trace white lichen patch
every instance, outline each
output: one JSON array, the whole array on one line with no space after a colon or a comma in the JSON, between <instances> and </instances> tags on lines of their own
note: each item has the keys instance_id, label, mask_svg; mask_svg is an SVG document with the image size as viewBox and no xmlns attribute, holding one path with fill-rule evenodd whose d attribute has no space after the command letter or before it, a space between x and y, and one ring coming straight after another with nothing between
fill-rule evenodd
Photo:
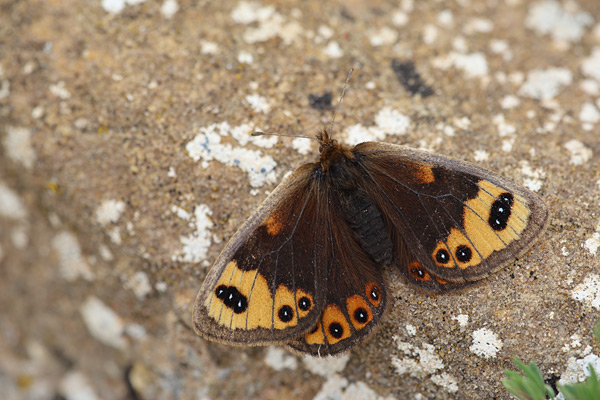
<instances>
[{"instance_id":1,"label":"white lichen patch","mask_svg":"<svg viewBox=\"0 0 600 400\"><path fill-rule=\"evenodd\" d=\"M541 35L551 35L555 41L564 42L579 42L584 33L587 26L591 26L594 21L593 17L588 13L575 10L571 7L568 8L556 0L544 0L533 3L530 7L525 23L526 27L533 30ZM571 2L571 6L577 3Z\"/></svg>"},{"instance_id":2,"label":"white lichen patch","mask_svg":"<svg viewBox=\"0 0 600 400\"><path fill-rule=\"evenodd\" d=\"M61 396L67 400L95 400L99 398L89 381L89 380L81 371L69 371L64 375L60 381L58 389Z\"/></svg>"},{"instance_id":3,"label":"white lichen patch","mask_svg":"<svg viewBox=\"0 0 600 400\"><path fill-rule=\"evenodd\" d=\"M519 164L521 168L521 172L525 177L524 182L524 186L533 191L536 192L540 190L543 184L543 179L545 178L546 174L542 168L538 168L536 169L532 168L527 160L520 160Z\"/></svg>"},{"instance_id":4,"label":"white lichen patch","mask_svg":"<svg viewBox=\"0 0 600 400\"><path fill-rule=\"evenodd\" d=\"M267 350L265 357L265 364L277 371L281 371L285 369L293 370L297 369L297 359L281 348L279 347L270 346Z\"/></svg>"},{"instance_id":5,"label":"white lichen patch","mask_svg":"<svg viewBox=\"0 0 600 400\"><path fill-rule=\"evenodd\" d=\"M258 3L255 2L241 1L236 8L232 11L231 16L233 20L237 23L242 24L250 24L255 22L259 22L268 20L275 12L275 8L272 6L267 6L263 7Z\"/></svg>"},{"instance_id":6,"label":"white lichen patch","mask_svg":"<svg viewBox=\"0 0 600 400\"><path fill-rule=\"evenodd\" d=\"M194 208L193 218L189 218L190 225L194 230L189 236L181 236L180 239L182 245L182 249L171 257L175 261L179 261L193 263L197 263L204 260L211 244L211 229L214 225L210 217L213 213L206 204L200 204Z\"/></svg>"},{"instance_id":7,"label":"white lichen patch","mask_svg":"<svg viewBox=\"0 0 600 400\"><path fill-rule=\"evenodd\" d=\"M431 381L437 385L446 389L450 393L454 393L458 391L458 384L456 379L447 373L443 373L431 376Z\"/></svg>"},{"instance_id":8,"label":"white lichen patch","mask_svg":"<svg viewBox=\"0 0 600 400\"><path fill-rule=\"evenodd\" d=\"M160 11L163 16L164 17L168 19L172 18L177 12L179 10L179 6L177 0L164 0L163 4L161 6Z\"/></svg>"},{"instance_id":9,"label":"white lichen patch","mask_svg":"<svg viewBox=\"0 0 600 400\"><path fill-rule=\"evenodd\" d=\"M151 293L152 287L149 279L146 273L142 271L138 271L128 279L125 285L126 288L131 289L139 300L143 300Z\"/></svg>"},{"instance_id":10,"label":"white lichen patch","mask_svg":"<svg viewBox=\"0 0 600 400\"><path fill-rule=\"evenodd\" d=\"M304 138L297 138L292 141L292 147L299 153L303 155L309 154L311 152L312 148L312 141L308 139Z\"/></svg>"},{"instance_id":11,"label":"white lichen patch","mask_svg":"<svg viewBox=\"0 0 600 400\"><path fill-rule=\"evenodd\" d=\"M398 350L404 354L404 357L393 356L391 362L399 375L408 375L420 379L430 376L433 383L441 387L445 388L448 392L453 393L457 391L458 387L456 379L446 373L439 373L439 371L445 367L442 359L437 353L433 345L425 343L419 348L409 343L401 341L400 338L395 336L394 338Z\"/></svg>"},{"instance_id":12,"label":"white lichen patch","mask_svg":"<svg viewBox=\"0 0 600 400\"><path fill-rule=\"evenodd\" d=\"M466 314L460 314L456 316L451 317L453 318L452 319L457 321L460 327L463 328L467 326L468 324L469 316Z\"/></svg>"},{"instance_id":13,"label":"white lichen patch","mask_svg":"<svg viewBox=\"0 0 600 400\"><path fill-rule=\"evenodd\" d=\"M528 72L527 79L518 91L521 95L540 100L551 100L557 95L562 87L571 84L573 79L573 75L571 71L565 68L550 67L544 70L532 70Z\"/></svg>"},{"instance_id":14,"label":"white lichen patch","mask_svg":"<svg viewBox=\"0 0 600 400\"><path fill-rule=\"evenodd\" d=\"M600 82L593 79L584 79L580 81L579 87L582 91L591 96L599 96L600 94ZM599 106L600 108L600 103Z\"/></svg>"},{"instance_id":15,"label":"white lichen patch","mask_svg":"<svg viewBox=\"0 0 600 400\"><path fill-rule=\"evenodd\" d=\"M268 101L265 97L256 94L252 94L245 97L246 102L248 103L255 112L261 113L265 113L269 112L271 107Z\"/></svg>"},{"instance_id":16,"label":"white lichen patch","mask_svg":"<svg viewBox=\"0 0 600 400\"><path fill-rule=\"evenodd\" d=\"M328 356L319 358L307 355L302 359L304 366L313 374L325 377L330 376L339 372L343 371L350 358L349 354L345 354L339 357Z\"/></svg>"},{"instance_id":17,"label":"white lichen patch","mask_svg":"<svg viewBox=\"0 0 600 400\"><path fill-rule=\"evenodd\" d=\"M67 89L64 81L60 81L55 84L50 85L49 88L50 93L55 96L62 100L66 100L70 98L71 94L68 89Z\"/></svg>"},{"instance_id":18,"label":"white lichen patch","mask_svg":"<svg viewBox=\"0 0 600 400\"><path fill-rule=\"evenodd\" d=\"M347 379L337 374L331 376L330 375L319 391L312 400L356 400L360 399L381 400L392 400L392 397L381 397L364 382L360 381L349 383Z\"/></svg>"},{"instance_id":19,"label":"white lichen patch","mask_svg":"<svg viewBox=\"0 0 600 400\"><path fill-rule=\"evenodd\" d=\"M471 127L471 122L469 118L465 116L461 117L453 117L453 123L456 128L463 130L467 130Z\"/></svg>"},{"instance_id":20,"label":"white lichen patch","mask_svg":"<svg viewBox=\"0 0 600 400\"><path fill-rule=\"evenodd\" d=\"M213 124L206 127L200 128L200 133L191 141L186 145L186 149L190 157L196 161L202 160L202 167L206 169L209 165L208 162L215 160L229 166L237 167L248 174L251 186L256 187L260 187L268 183L274 183L276 179L276 174L274 170L276 165L275 161L269 156L263 156L260 151L252 150L241 147L235 147L230 144L225 144L221 143L221 137L229 136L228 135L237 128L231 128L227 122Z\"/></svg>"},{"instance_id":21,"label":"white lichen patch","mask_svg":"<svg viewBox=\"0 0 600 400\"><path fill-rule=\"evenodd\" d=\"M593 153L591 149L587 147L581 142L578 140L573 139L564 144L564 148L568 150L571 157L569 162L573 165L581 165L587 162L591 159Z\"/></svg>"},{"instance_id":22,"label":"white lichen patch","mask_svg":"<svg viewBox=\"0 0 600 400\"><path fill-rule=\"evenodd\" d=\"M383 131L387 135L404 135L407 131L411 123L410 118L396 110L389 107L383 107L375 117L375 122L378 128Z\"/></svg>"},{"instance_id":23,"label":"white lichen patch","mask_svg":"<svg viewBox=\"0 0 600 400\"><path fill-rule=\"evenodd\" d=\"M565 371L561 376L559 383L563 385L566 384L570 384L582 382L591 375L590 371L590 367L593 367L597 374L600 369L600 358L594 354L587 354L582 358L578 359L574 357L569 358L567 362L567 367Z\"/></svg>"},{"instance_id":24,"label":"white lichen patch","mask_svg":"<svg viewBox=\"0 0 600 400\"><path fill-rule=\"evenodd\" d=\"M463 32L469 35L477 33L490 33L494 27L494 23L490 20L485 18L477 17L469 19L463 28Z\"/></svg>"},{"instance_id":25,"label":"white lichen patch","mask_svg":"<svg viewBox=\"0 0 600 400\"><path fill-rule=\"evenodd\" d=\"M22 165L28 169L32 168L37 157L34 148L32 147L31 138L32 134L31 130L23 127L16 127L8 126L6 129L6 136L4 137L3 144L6 155L13 161Z\"/></svg>"},{"instance_id":26,"label":"white lichen patch","mask_svg":"<svg viewBox=\"0 0 600 400\"><path fill-rule=\"evenodd\" d=\"M90 295L81 306L80 311L87 329L94 338L107 345L119 349L124 349L127 343L123 336L124 328L124 324L120 316L96 297Z\"/></svg>"},{"instance_id":27,"label":"white lichen patch","mask_svg":"<svg viewBox=\"0 0 600 400\"><path fill-rule=\"evenodd\" d=\"M401 350L407 357L404 358L392 357L392 365L396 368L396 372L401 375L408 374L411 376L421 378L435 373L440 369L444 368L444 364L440 356L437 354L434 346L424 342L421 348L416 347L406 342L400 341L398 337L394 337L398 350Z\"/></svg>"},{"instance_id":28,"label":"white lichen patch","mask_svg":"<svg viewBox=\"0 0 600 400\"><path fill-rule=\"evenodd\" d=\"M219 47L217 43L215 42L210 41L206 40L204 40L200 42L201 48L200 50L202 54L210 55L214 55L219 53Z\"/></svg>"},{"instance_id":29,"label":"white lichen patch","mask_svg":"<svg viewBox=\"0 0 600 400\"><path fill-rule=\"evenodd\" d=\"M590 253L591 254L595 256L597 253L600 246L600 232L595 232L592 236L592 237L587 239L583 245Z\"/></svg>"},{"instance_id":30,"label":"white lichen patch","mask_svg":"<svg viewBox=\"0 0 600 400\"><path fill-rule=\"evenodd\" d=\"M372 29L367 32L367 36L371 45L375 47L383 46L388 45L395 43L398 37L398 33L394 30L385 26L379 29Z\"/></svg>"},{"instance_id":31,"label":"white lichen patch","mask_svg":"<svg viewBox=\"0 0 600 400\"><path fill-rule=\"evenodd\" d=\"M237 58L238 62L246 64L252 64L254 61L254 56L250 53L246 51L240 51L237 56Z\"/></svg>"},{"instance_id":32,"label":"white lichen patch","mask_svg":"<svg viewBox=\"0 0 600 400\"><path fill-rule=\"evenodd\" d=\"M450 52L448 55L440 57L433 60L433 65L441 69L445 70L453 66L458 69L463 71L464 75L468 78L475 78L487 76L489 72L489 66L485 54L481 52L466 54L461 53L463 52Z\"/></svg>"},{"instance_id":33,"label":"white lichen patch","mask_svg":"<svg viewBox=\"0 0 600 400\"><path fill-rule=\"evenodd\" d=\"M242 124L242 125L231 127L229 132L230 136L237 140L240 145L245 146L249 143L259 147L268 148L273 148L278 142L278 137L265 135L261 136L251 136L253 130L249 124Z\"/></svg>"},{"instance_id":34,"label":"white lichen patch","mask_svg":"<svg viewBox=\"0 0 600 400\"><path fill-rule=\"evenodd\" d=\"M600 122L600 113L593 103L589 102L584 103L578 116L579 120L585 123L594 124Z\"/></svg>"},{"instance_id":35,"label":"white lichen patch","mask_svg":"<svg viewBox=\"0 0 600 400\"><path fill-rule=\"evenodd\" d=\"M405 326L408 335L413 336L416 334L416 330L415 326L411 325L412 324L407 324L406 327Z\"/></svg>"},{"instance_id":36,"label":"white lichen patch","mask_svg":"<svg viewBox=\"0 0 600 400\"><path fill-rule=\"evenodd\" d=\"M472 336L473 338L473 342L469 349L475 354L481 357L486 358L494 358L501 349L503 345L502 341L497 337L495 333L490 330L486 328L482 328L473 332Z\"/></svg>"},{"instance_id":37,"label":"white lichen patch","mask_svg":"<svg viewBox=\"0 0 600 400\"><path fill-rule=\"evenodd\" d=\"M126 206L125 202L119 200L107 199L102 202L95 210L96 219L99 224L103 226L107 225L111 223L116 223L119 219L124 211Z\"/></svg>"},{"instance_id":38,"label":"white lichen patch","mask_svg":"<svg viewBox=\"0 0 600 400\"><path fill-rule=\"evenodd\" d=\"M365 127L361 124L356 124L348 127L345 131L345 142L350 145L354 145L368 141L383 141L387 135L404 135L410 126L411 122L410 118L396 110L385 106L375 117L376 126Z\"/></svg>"},{"instance_id":39,"label":"white lichen patch","mask_svg":"<svg viewBox=\"0 0 600 400\"><path fill-rule=\"evenodd\" d=\"M392 23L396 26L397 26L401 27L406 25L409 21L409 16L404 10L398 9L393 12L392 17Z\"/></svg>"},{"instance_id":40,"label":"white lichen patch","mask_svg":"<svg viewBox=\"0 0 600 400\"><path fill-rule=\"evenodd\" d=\"M134 5L145 2L147 0L102 0L102 6L105 11L114 14L120 13L124 9L126 5Z\"/></svg>"},{"instance_id":41,"label":"white lichen patch","mask_svg":"<svg viewBox=\"0 0 600 400\"><path fill-rule=\"evenodd\" d=\"M591 55L587 58L583 60L581 67L582 72L586 75L592 78L596 79L596 81L600 82L600 47L597 46L592 49Z\"/></svg>"},{"instance_id":42,"label":"white lichen patch","mask_svg":"<svg viewBox=\"0 0 600 400\"><path fill-rule=\"evenodd\" d=\"M426 45L430 45L434 43L438 38L438 29L435 25L429 24L425 24L423 28L423 41Z\"/></svg>"},{"instance_id":43,"label":"white lichen patch","mask_svg":"<svg viewBox=\"0 0 600 400\"><path fill-rule=\"evenodd\" d=\"M19 195L6 185L2 182L0 182L0 216L7 219L18 220L26 218L28 214L27 210L23 201Z\"/></svg>"},{"instance_id":44,"label":"white lichen patch","mask_svg":"<svg viewBox=\"0 0 600 400\"><path fill-rule=\"evenodd\" d=\"M474 155L473 157L476 162L483 162L488 160L489 158L489 153L486 151L482 149L477 149L479 150L475 150Z\"/></svg>"},{"instance_id":45,"label":"white lichen patch","mask_svg":"<svg viewBox=\"0 0 600 400\"><path fill-rule=\"evenodd\" d=\"M238 5L231 13L231 17L236 23L245 24L259 24L255 26L248 27L242 35L243 40L250 44L254 43L263 42L276 37L280 37L286 46L297 40L304 31L304 30L297 21L290 21L276 11L273 6L261 6L259 3L242 1Z\"/></svg>"},{"instance_id":46,"label":"white lichen patch","mask_svg":"<svg viewBox=\"0 0 600 400\"><path fill-rule=\"evenodd\" d=\"M334 41L330 41L324 49L323 48L323 53L327 56L331 58L338 58L342 57L344 53L341 47L338 42Z\"/></svg>"},{"instance_id":47,"label":"white lichen patch","mask_svg":"<svg viewBox=\"0 0 600 400\"><path fill-rule=\"evenodd\" d=\"M520 101L519 98L513 95L507 95L502 99L500 104L503 109L511 109L515 108L520 105Z\"/></svg>"},{"instance_id":48,"label":"white lichen patch","mask_svg":"<svg viewBox=\"0 0 600 400\"><path fill-rule=\"evenodd\" d=\"M86 280L90 281L94 279L94 275L89 265L82 256L80 245L76 237L73 233L66 231L61 231L52 239L51 246L58 256L59 266L59 275L64 279L68 281L74 281L80 277Z\"/></svg>"},{"instance_id":49,"label":"white lichen patch","mask_svg":"<svg viewBox=\"0 0 600 400\"><path fill-rule=\"evenodd\" d=\"M116 226L107 231L107 234L112 243L113 243L118 245L122 243L122 239L120 227Z\"/></svg>"},{"instance_id":50,"label":"white lichen patch","mask_svg":"<svg viewBox=\"0 0 600 400\"><path fill-rule=\"evenodd\" d=\"M345 129L345 143L353 146L360 143L368 141L380 141L384 140L386 135L382 130L377 127L372 126L370 127L366 127L361 124L356 124L350 126Z\"/></svg>"},{"instance_id":51,"label":"white lichen patch","mask_svg":"<svg viewBox=\"0 0 600 400\"><path fill-rule=\"evenodd\" d=\"M571 293L572 298L583 303L588 306L600 310L600 276L597 274L588 274L582 283L576 286Z\"/></svg>"}]
</instances>

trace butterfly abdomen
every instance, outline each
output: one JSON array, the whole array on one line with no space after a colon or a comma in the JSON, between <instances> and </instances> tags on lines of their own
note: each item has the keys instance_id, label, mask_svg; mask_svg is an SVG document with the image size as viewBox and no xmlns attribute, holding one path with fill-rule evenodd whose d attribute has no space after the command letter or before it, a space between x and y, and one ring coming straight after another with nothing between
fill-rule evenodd
<instances>
[{"instance_id":1,"label":"butterfly abdomen","mask_svg":"<svg viewBox=\"0 0 600 400\"><path fill-rule=\"evenodd\" d=\"M355 189L343 190L339 192L340 205L345 216L348 224L350 226L364 251L374 260L381 265L389 265L392 258L393 245L388 235L388 231L383 218L381 212L365 192L360 189L356 188Z\"/></svg>"}]
</instances>

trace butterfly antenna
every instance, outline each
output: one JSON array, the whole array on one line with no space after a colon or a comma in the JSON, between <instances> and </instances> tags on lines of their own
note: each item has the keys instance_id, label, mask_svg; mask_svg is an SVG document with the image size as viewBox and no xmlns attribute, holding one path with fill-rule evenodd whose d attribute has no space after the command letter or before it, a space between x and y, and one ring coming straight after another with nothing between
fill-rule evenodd
<instances>
[{"instance_id":1,"label":"butterfly antenna","mask_svg":"<svg viewBox=\"0 0 600 400\"><path fill-rule=\"evenodd\" d=\"M267 133L260 131L253 131L250 136L276 136L285 137L304 138L316 140L314 137L304 135L292 134L272 133Z\"/></svg>"},{"instance_id":2,"label":"butterfly antenna","mask_svg":"<svg viewBox=\"0 0 600 400\"><path fill-rule=\"evenodd\" d=\"M340 98L334 112L331 122L329 131L332 132L336 116L346 92L348 85L354 70L353 68L350 68L349 72L348 72L346 80L342 90Z\"/></svg>"}]
</instances>

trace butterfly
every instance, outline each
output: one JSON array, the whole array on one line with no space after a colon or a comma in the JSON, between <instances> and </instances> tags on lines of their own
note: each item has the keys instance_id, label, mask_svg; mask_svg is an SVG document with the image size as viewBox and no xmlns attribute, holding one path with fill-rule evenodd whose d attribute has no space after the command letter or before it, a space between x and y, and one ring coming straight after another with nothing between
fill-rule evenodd
<instances>
[{"instance_id":1,"label":"butterfly","mask_svg":"<svg viewBox=\"0 0 600 400\"><path fill-rule=\"evenodd\" d=\"M380 322L389 303L389 295L382 271L384 267L399 268L409 282L418 287L438 291L447 291L463 288L485 277L522 253L545 228L550 214L543 201L534 193L496 174L474 165L447 157L384 142L366 142L350 147L337 142L326 128L316 135L320 156L316 162L304 164L287 176L231 238L211 268L195 300L193 315L194 331L206 339L233 345L256 345L285 344L293 351L317 356L334 355L348 350L368 337Z\"/></svg>"}]
</instances>

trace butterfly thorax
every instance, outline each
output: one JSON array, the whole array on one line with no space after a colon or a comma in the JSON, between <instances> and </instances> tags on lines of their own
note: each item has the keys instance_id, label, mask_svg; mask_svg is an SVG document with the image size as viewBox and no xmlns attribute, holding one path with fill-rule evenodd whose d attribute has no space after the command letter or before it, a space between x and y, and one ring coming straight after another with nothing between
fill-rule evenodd
<instances>
[{"instance_id":1,"label":"butterfly thorax","mask_svg":"<svg viewBox=\"0 0 600 400\"><path fill-rule=\"evenodd\" d=\"M355 239L367 254L380 265L388 265L391 260L393 247L381 211L365 191L360 170L360 160L349 147L340 144L331 138L328 131L324 129L317 136L320 146L320 159L317 165L318 173L332 193L332 204L341 210L349 227L352 229Z\"/></svg>"},{"instance_id":2,"label":"butterfly thorax","mask_svg":"<svg viewBox=\"0 0 600 400\"><path fill-rule=\"evenodd\" d=\"M326 129L322 129L316 136L320 146L319 149L320 155L319 162L322 172L327 173L333 165L355 159L354 155L349 147L340 144L335 140L331 138L329 133Z\"/></svg>"}]
</instances>

